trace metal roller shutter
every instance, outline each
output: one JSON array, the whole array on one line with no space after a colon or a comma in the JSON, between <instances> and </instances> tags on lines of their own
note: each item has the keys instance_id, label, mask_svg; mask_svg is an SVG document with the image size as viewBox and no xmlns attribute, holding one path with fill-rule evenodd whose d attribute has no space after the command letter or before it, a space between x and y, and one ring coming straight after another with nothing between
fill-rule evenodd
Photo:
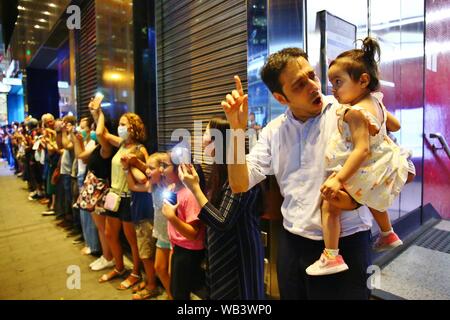
<instances>
[{"instance_id":1,"label":"metal roller shutter","mask_svg":"<svg viewBox=\"0 0 450 320\"><path fill-rule=\"evenodd\" d=\"M77 51L76 49L77 69L77 109L78 117L89 114L88 105L91 97L95 95L98 83L97 72L96 41L96 20L95 1L86 1L85 6L81 8L81 29L76 33Z\"/></svg>"},{"instance_id":2,"label":"metal roller shutter","mask_svg":"<svg viewBox=\"0 0 450 320\"><path fill-rule=\"evenodd\" d=\"M228 92L234 89L233 75L240 75L245 89L247 85L247 23L246 0L212 0L204 1L172 0L158 0L156 4L158 89L158 150L167 150L171 144L171 133L177 129L185 129L189 130L193 138L201 138L201 136L194 137L194 121L202 120L204 130L209 119L215 115L224 115L220 104ZM199 155L202 150L193 150L195 155Z\"/></svg>"}]
</instances>

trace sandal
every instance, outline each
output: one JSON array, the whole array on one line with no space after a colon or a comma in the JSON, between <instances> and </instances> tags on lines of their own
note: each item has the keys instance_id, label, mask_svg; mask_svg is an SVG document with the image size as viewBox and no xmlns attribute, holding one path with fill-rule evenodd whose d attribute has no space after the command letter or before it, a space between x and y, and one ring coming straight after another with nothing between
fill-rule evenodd
<instances>
[{"instance_id":1,"label":"sandal","mask_svg":"<svg viewBox=\"0 0 450 320\"><path fill-rule=\"evenodd\" d=\"M125 274L126 270L125 268L120 272L115 268L110 272L106 274L103 274L101 278L99 278L98 282L101 283L103 283L111 280L115 278L123 276Z\"/></svg>"},{"instance_id":2,"label":"sandal","mask_svg":"<svg viewBox=\"0 0 450 320\"><path fill-rule=\"evenodd\" d=\"M137 292L142 290L145 289L146 285L146 283L147 282L143 281L141 282L137 285L133 287L132 292L133 293L137 293Z\"/></svg>"},{"instance_id":3,"label":"sandal","mask_svg":"<svg viewBox=\"0 0 450 320\"><path fill-rule=\"evenodd\" d=\"M145 289L139 291L132 295L132 300L144 300L152 298L154 298L160 295L160 291L157 287L151 290L144 288Z\"/></svg>"},{"instance_id":4,"label":"sandal","mask_svg":"<svg viewBox=\"0 0 450 320\"><path fill-rule=\"evenodd\" d=\"M140 275L136 275L132 273L123 281L122 281L117 289L120 290L126 290L132 287L141 280L141 276Z\"/></svg>"}]
</instances>

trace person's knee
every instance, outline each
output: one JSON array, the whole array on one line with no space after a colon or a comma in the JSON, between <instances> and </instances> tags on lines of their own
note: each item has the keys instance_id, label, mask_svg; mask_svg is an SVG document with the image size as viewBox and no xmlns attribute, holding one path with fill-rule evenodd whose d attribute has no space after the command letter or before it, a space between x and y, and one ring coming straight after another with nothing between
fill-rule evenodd
<instances>
[{"instance_id":1,"label":"person's knee","mask_svg":"<svg viewBox=\"0 0 450 320\"><path fill-rule=\"evenodd\" d=\"M164 262L158 260L156 261L155 262L155 266L154 264L155 271L158 276L164 276L168 275L168 264Z\"/></svg>"},{"instance_id":2,"label":"person's knee","mask_svg":"<svg viewBox=\"0 0 450 320\"><path fill-rule=\"evenodd\" d=\"M106 239L110 242L118 241L119 236L119 232L116 230L112 228L105 228L105 230L104 234Z\"/></svg>"}]
</instances>

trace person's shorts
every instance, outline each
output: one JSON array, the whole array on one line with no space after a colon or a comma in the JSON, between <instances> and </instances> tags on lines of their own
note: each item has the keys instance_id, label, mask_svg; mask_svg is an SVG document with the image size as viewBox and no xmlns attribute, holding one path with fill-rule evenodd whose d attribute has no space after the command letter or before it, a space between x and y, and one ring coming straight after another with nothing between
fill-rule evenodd
<instances>
[{"instance_id":1,"label":"person's shorts","mask_svg":"<svg viewBox=\"0 0 450 320\"><path fill-rule=\"evenodd\" d=\"M136 233L139 256L142 259L154 259L156 250L156 238L153 238L152 234L153 230L153 225L151 220L143 220L134 223Z\"/></svg>"},{"instance_id":2,"label":"person's shorts","mask_svg":"<svg viewBox=\"0 0 450 320\"><path fill-rule=\"evenodd\" d=\"M117 212L113 212L108 210L105 210L105 215L113 218L117 218L122 221L125 222L132 222L131 215L131 197L121 197L119 208Z\"/></svg>"},{"instance_id":3,"label":"person's shorts","mask_svg":"<svg viewBox=\"0 0 450 320\"><path fill-rule=\"evenodd\" d=\"M171 244L169 243L171 242L168 242L158 239L156 243L156 247L162 249L167 249L171 250L172 248Z\"/></svg>"}]
</instances>

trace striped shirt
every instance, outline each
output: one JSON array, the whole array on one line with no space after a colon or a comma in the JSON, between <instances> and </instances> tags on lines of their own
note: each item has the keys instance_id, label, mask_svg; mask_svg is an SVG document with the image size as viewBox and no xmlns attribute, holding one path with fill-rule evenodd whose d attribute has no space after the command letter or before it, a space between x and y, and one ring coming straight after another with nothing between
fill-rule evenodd
<instances>
[{"instance_id":1,"label":"striped shirt","mask_svg":"<svg viewBox=\"0 0 450 320\"><path fill-rule=\"evenodd\" d=\"M206 242L208 269L207 276L207 284L209 288L210 298L214 300L249 300L264 299L263 261L264 253L260 235L259 218L256 208L256 202L260 190L258 186L245 193L233 194L227 182L222 190L223 195L220 207L216 209L209 201L201 210L199 217L207 226L207 233Z\"/></svg>"}]
</instances>

